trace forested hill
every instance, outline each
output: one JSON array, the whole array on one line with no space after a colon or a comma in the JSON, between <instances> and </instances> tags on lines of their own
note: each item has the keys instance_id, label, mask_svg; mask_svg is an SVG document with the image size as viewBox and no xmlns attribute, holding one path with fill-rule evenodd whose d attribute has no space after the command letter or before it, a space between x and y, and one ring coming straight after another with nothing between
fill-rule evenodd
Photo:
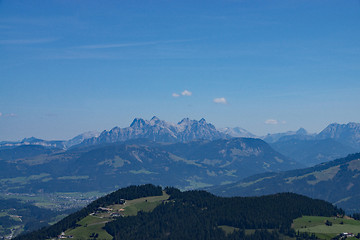
<instances>
[{"instance_id":1,"label":"forested hill","mask_svg":"<svg viewBox=\"0 0 360 240\"><path fill-rule=\"evenodd\" d=\"M204 191L189 191L183 192L174 188L165 188L166 193L171 196L168 200L164 201L151 212L140 212L135 216L131 216L115 218L106 224L104 228L115 239L279 239L279 235L286 235L295 236L295 232L291 228L291 224L294 219L304 215L327 216L333 216L344 213L326 201L316 200L303 196L291 193L284 193L259 197L240 197L224 198L216 196ZM107 206L118 202L122 199L132 199L147 196L162 195L162 188L151 185L133 186L119 190L95 201L82 210L70 215L66 218L54 225L29 234L17 237L18 240L27 239L46 239L55 237L65 230L76 227L77 222L101 206ZM245 229L259 229L250 235L245 235ZM223 226L233 229L232 233L225 233ZM261 230L260 229L271 229L271 231Z\"/></svg>"},{"instance_id":2,"label":"forested hill","mask_svg":"<svg viewBox=\"0 0 360 240\"><path fill-rule=\"evenodd\" d=\"M116 239L233 239L278 239L280 234L294 236L295 234L291 228L292 220L303 215L315 215L332 216L342 212L326 201L315 200L302 196L290 193L285 193L260 197L251 197L245 198L241 197L225 198L217 197L205 191L195 191L181 192L176 189L166 189L171 196L169 203L163 204L156 208L150 213L142 213L135 217L121 218L115 221L106 224L105 229ZM264 231L258 231L252 235L245 235L244 229L276 229L272 232ZM227 226L238 230L226 235L220 226Z\"/></svg>"},{"instance_id":3,"label":"forested hill","mask_svg":"<svg viewBox=\"0 0 360 240\"><path fill-rule=\"evenodd\" d=\"M76 227L77 225L76 223L80 220L96 210L100 207L106 207L106 206L119 203L121 199L130 200L147 196L157 196L162 195L162 188L158 186L147 184L148 185L134 186L128 186L130 187L120 189L116 191L98 199L91 203L86 207L77 212L71 214L62 220L55 224L51 226L25 235L20 235L14 239L22 239L26 240L31 239L35 240L37 239L41 240L58 236L60 233L68 229Z\"/></svg>"}]
</instances>

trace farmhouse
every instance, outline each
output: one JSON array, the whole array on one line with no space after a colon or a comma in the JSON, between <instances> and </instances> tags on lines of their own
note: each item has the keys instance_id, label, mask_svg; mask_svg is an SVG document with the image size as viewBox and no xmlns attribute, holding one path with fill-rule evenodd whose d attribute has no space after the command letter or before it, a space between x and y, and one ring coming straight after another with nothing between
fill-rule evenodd
<instances>
[{"instance_id":1,"label":"farmhouse","mask_svg":"<svg viewBox=\"0 0 360 240\"><path fill-rule=\"evenodd\" d=\"M349 237L354 237L354 234L353 233L349 233L345 232L341 234L340 235L340 236Z\"/></svg>"},{"instance_id":2,"label":"farmhouse","mask_svg":"<svg viewBox=\"0 0 360 240\"><path fill-rule=\"evenodd\" d=\"M63 231L59 236L58 234L58 239L66 239L73 238L73 236L71 235L65 235L65 234Z\"/></svg>"},{"instance_id":3,"label":"farmhouse","mask_svg":"<svg viewBox=\"0 0 360 240\"><path fill-rule=\"evenodd\" d=\"M122 217L123 215L119 213L111 213L110 216L113 217Z\"/></svg>"},{"instance_id":4,"label":"farmhouse","mask_svg":"<svg viewBox=\"0 0 360 240\"><path fill-rule=\"evenodd\" d=\"M104 211L109 211L107 212L114 210L112 208L100 207L99 206L99 210Z\"/></svg>"}]
</instances>

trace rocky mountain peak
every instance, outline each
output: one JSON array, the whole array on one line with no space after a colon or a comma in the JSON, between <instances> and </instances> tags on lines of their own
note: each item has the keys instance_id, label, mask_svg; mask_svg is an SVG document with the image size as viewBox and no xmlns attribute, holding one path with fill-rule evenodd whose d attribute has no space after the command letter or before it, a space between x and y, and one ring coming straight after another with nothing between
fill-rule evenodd
<instances>
[{"instance_id":1,"label":"rocky mountain peak","mask_svg":"<svg viewBox=\"0 0 360 240\"><path fill-rule=\"evenodd\" d=\"M161 126L159 125L163 126L161 125L166 125L166 124L165 122L160 120L158 117L154 116L153 116L149 122L149 124L152 126L157 125Z\"/></svg>"},{"instance_id":2,"label":"rocky mountain peak","mask_svg":"<svg viewBox=\"0 0 360 240\"><path fill-rule=\"evenodd\" d=\"M347 144L356 149L360 149L360 124L358 123L350 122L346 124L344 124L332 123L317 135L317 139L325 139L330 138L335 140L339 142Z\"/></svg>"},{"instance_id":3,"label":"rocky mountain peak","mask_svg":"<svg viewBox=\"0 0 360 240\"><path fill-rule=\"evenodd\" d=\"M348 128L356 129L360 129L360 124L358 123L353 122L349 122L347 125Z\"/></svg>"},{"instance_id":4,"label":"rocky mountain peak","mask_svg":"<svg viewBox=\"0 0 360 240\"><path fill-rule=\"evenodd\" d=\"M191 120L188 118L183 118L179 123L178 121L178 125L187 125L191 123Z\"/></svg>"},{"instance_id":5,"label":"rocky mountain peak","mask_svg":"<svg viewBox=\"0 0 360 240\"><path fill-rule=\"evenodd\" d=\"M146 125L146 121L144 119L140 118L135 118L131 124L130 127L133 128L141 128L145 126Z\"/></svg>"},{"instance_id":6,"label":"rocky mountain peak","mask_svg":"<svg viewBox=\"0 0 360 240\"><path fill-rule=\"evenodd\" d=\"M153 116L150 121L151 122L159 122L160 120L158 117L154 116Z\"/></svg>"},{"instance_id":7,"label":"rocky mountain peak","mask_svg":"<svg viewBox=\"0 0 360 240\"><path fill-rule=\"evenodd\" d=\"M241 137L252 138L256 138L256 135L253 134L242 128L238 127L230 128L231 127L227 127L219 130L221 131L221 132L232 137Z\"/></svg>"},{"instance_id":8,"label":"rocky mountain peak","mask_svg":"<svg viewBox=\"0 0 360 240\"><path fill-rule=\"evenodd\" d=\"M165 142L186 142L201 139L211 140L228 137L227 135L217 130L213 125L209 123L203 118L198 121L185 118L176 124L170 123L159 119L157 116L153 116L150 121L139 118L135 118L129 127L125 128L118 128L101 133L99 137L84 141L84 144L109 143L141 138L151 139L152 141Z\"/></svg>"},{"instance_id":9,"label":"rocky mountain peak","mask_svg":"<svg viewBox=\"0 0 360 240\"><path fill-rule=\"evenodd\" d=\"M300 135L306 135L309 133L303 128L301 128L295 132L297 133L295 134Z\"/></svg>"},{"instance_id":10,"label":"rocky mountain peak","mask_svg":"<svg viewBox=\"0 0 360 240\"><path fill-rule=\"evenodd\" d=\"M31 138L25 138L21 141L24 142L33 143L34 142L41 141L43 140L33 137L29 137Z\"/></svg>"},{"instance_id":11,"label":"rocky mountain peak","mask_svg":"<svg viewBox=\"0 0 360 240\"><path fill-rule=\"evenodd\" d=\"M203 118L202 117L199 121L199 123L205 125L206 124L206 120Z\"/></svg>"}]
</instances>

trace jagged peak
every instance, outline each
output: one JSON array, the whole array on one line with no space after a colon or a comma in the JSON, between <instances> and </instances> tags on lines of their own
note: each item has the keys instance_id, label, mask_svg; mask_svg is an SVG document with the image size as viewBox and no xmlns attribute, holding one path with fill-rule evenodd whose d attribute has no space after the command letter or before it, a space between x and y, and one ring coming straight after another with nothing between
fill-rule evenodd
<instances>
[{"instance_id":1,"label":"jagged peak","mask_svg":"<svg viewBox=\"0 0 360 240\"><path fill-rule=\"evenodd\" d=\"M153 116L150 121L160 121L160 120L157 116Z\"/></svg>"},{"instance_id":2,"label":"jagged peak","mask_svg":"<svg viewBox=\"0 0 360 240\"><path fill-rule=\"evenodd\" d=\"M299 128L296 132L297 135L307 135L308 133L305 129L301 127L302 128Z\"/></svg>"},{"instance_id":3,"label":"jagged peak","mask_svg":"<svg viewBox=\"0 0 360 240\"><path fill-rule=\"evenodd\" d=\"M149 120L150 125L154 125L163 123L163 121L162 121L158 118L159 117L153 116L150 121Z\"/></svg>"},{"instance_id":4,"label":"jagged peak","mask_svg":"<svg viewBox=\"0 0 360 240\"><path fill-rule=\"evenodd\" d=\"M206 120L203 118L202 117L199 121L199 123L204 124L206 124Z\"/></svg>"},{"instance_id":5,"label":"jagged peak","mask_svg":"<svg viewBox=\"0 0 360 240\"><path fill-rule=\"evenodd\" d=\"M130 127L134 128L135 126L135 128L138 127L143 127L146 123L146 121L144 119L140 118L135 118L131 124Z\"/></svg>"},{"instance_id":6,"label":"jagged peak","mask_svg":"<svg viewBox=\"0 0 360 240\"><path fill-rule=\"evenodd\" d=\"M117 126L113 128L109 131L111 132L115 132L120 131L121 128ZM105 133L108 131L104 130L101 134Z\"/></svg>"},{"instance_id":7,"label":"jagged peak","mask_svg":"<svg viewBox=\"0 0 360 240\"><path fill-rule=\"evenodd\" d=\"M24 142L32 142L37 141L41 141L43 140L38 138L32 137L28 138L25 138L21 141Z\"/></svg>"},{"instance_id":8,"label":"jagged peak","mask_svg":"<svg viewBox=\"0 0 360 240\"><path fill-rule=\"evenodd\" d=\"M341 124L335 122L330 124L329 123L328 127L333 127L341 125Z\"/></svg>"},{"instance_id":9,"label":"jagged peak","mask_svg":"<svg viewBox=\"0 0 360 240\"><path fill-rule=\"evenodd\" d=\"M346 125L353 128L355 127L359 127L360 125L359 123L351 122L350 122L347 124Z\"/></svg>"},{"instance_id":10,"label":"jagged peak","mask_svg":"<svg viewBox=\"0 0 360 240\"><path fill-rule=\"evenodd\" d=\"M188 118L183 118L179 123L178 121L178 125L187 124L191 122L192 121Z\"/></svg>"}]
</instances>

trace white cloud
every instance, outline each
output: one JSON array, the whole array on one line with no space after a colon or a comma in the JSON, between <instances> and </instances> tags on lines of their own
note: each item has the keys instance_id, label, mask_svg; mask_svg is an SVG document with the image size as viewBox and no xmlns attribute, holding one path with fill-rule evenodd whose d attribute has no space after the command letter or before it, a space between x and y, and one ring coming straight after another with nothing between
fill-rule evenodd
<instances>
[{"instance_id":1,"label":"white cloud","mask_svg":"<svg viewBox=\"0 0 360 240\"><path fill-rule=\"evenodd\" d=\"M9 117L15 117L17 115L13 113L9 113L11 114L7 114L4 116Z\"/></svg>"},{"instance_id":2,"label":"white cloud","mask_svg":"<svg viewBox=\"0 0 360 240\"><path fill-rule=\"evenodd\" d=\"M219 98L217 98L213 99L214 104L215 103L222 104L227 104L227 100L223 97Z\"/></svg>"},{"instance_id":3,"label":"white cloud","mask_svg":"<svg viewBox=\"0 0 360 240\"><path fill-rule=\"evenodd\" d=\"M265 124L276 125L279 123L278 120L272 119L267 119L265 122Z\"/></svg>"},{"instance_id":4,"label":"white cloud","mask_svg":"<svg viewBox=\"0 0 360 240\"><path fill-rule=\"evenodd\" d=\"M57 38L42 38L38 39L14 39L4 40L0 40L0 44L3 45L14 45L31 44L37 44L53 42L57 40Z\"/></svg>"},{"instance_id":5,"label":"white cloud","mask_svg":"<svg viewBox=\"0 0 360 240\"><path fill-rule=\"evenodd\" d=\"M143 46L154 45L161 44L178 43L192 41L191 39L188 40L184 39L182 40L176 40L158 41L142 42L138 42L118 43L102 44L88 45L80 46L77 48L88 49L99 49L118 48L130 47Z\"/></svg>"},{"instance_id":6,"label":"white cloud","mask_svg":"<svg viewBox=\"0 0 360 240\"><path fill-rule=\"evenodd\" d=\"M175 98L177 98L181 96L177 93L172 93L172 96Z\"/></svg>"},{"instance_id":7,"label":"white cloud","mask_svg":"<svg viewBox=\"0 0 360 240\"><path fill-rule=\"evenodd\" d=\"M89 45L81 46L78 48L91 49L99 49L116 48L130 47L141 46L154 45L160 43L158 42L139 42L137 43L127 43L111 44L107 44Z\"/></svg>"},{"instance_id":8,"label":"white cloud","mask_svg":"<svg viewBox=\"0 0 360 240\"><path fill-rule=\"evenodd\" d=\"M191 96L192 94L193 93L187 90L184 90L181 94L181 95L186 96Z\"/></svg>"}]
</instances>

